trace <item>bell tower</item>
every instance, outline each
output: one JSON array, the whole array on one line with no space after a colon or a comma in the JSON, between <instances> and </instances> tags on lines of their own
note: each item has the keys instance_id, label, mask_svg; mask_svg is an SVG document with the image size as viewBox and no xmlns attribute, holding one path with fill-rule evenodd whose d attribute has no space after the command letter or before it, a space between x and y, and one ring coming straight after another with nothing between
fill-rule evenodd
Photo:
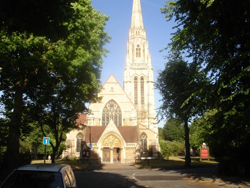
<instances>
[{"instance_id":1,"label":"bell tower","mask_svg":"<svg viewBox=\"0 0 250 188\"><path fill-rule=\"evenodd\" d=\"M124 75L124 89L127 94L136 107L137 113L138 125L141 127L145 127L150 129L154 131L154 132L158 132L156 121L156 117L154 92L153 69L151 62L151 56L149 50L148 42L146 38L146 32L143 24L143 20L140 0L133 0L132 16L131 21L131 26L129 32L129 38L127 44L126 60L125 64Z\"/></svg>"}]
</instances>

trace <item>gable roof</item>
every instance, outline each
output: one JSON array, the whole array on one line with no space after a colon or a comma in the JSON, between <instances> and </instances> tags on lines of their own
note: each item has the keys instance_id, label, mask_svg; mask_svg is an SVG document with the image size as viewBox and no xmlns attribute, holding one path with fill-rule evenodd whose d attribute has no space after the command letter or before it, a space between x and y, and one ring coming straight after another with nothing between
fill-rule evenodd
<instances>
[{"instance_id":1,"label":"gable roof","mask_svg":"<svg viewBox=\"0 0 250 188\"><path fill-rule=\"evenodd\" d=\"M137 126L117 126L117 130L118 130L121 136L122 136L126 143L137 143L138 141ZM90 126L86 127L86 143L89 143L90 140L89 139L91 135L91 142L93 143L97 143L103 134L107 126ZM108 134L108 131L107 132Z\"/></svg>"},{"instance_id":2,"label":"gable roof","mask_svg":"<svg viewBox=\"0 0 250 188\"><path fill-rule=\"evenodd\" d=\"M126 97L128 101L133 105L134 105L132 101L125 91L116 78L113 74L111 74L104 84L102 89L100 93L98 94L101 96L109 94L108 95L112 94L107 90L111 87L114 87L115 85L119 87L116 87L120 89L116 90L117 93L115 94L120 95L125 95L125 99Z\"/></svg>"},{"instance_id":3,"label":"gable roof","mask_svg":"<svg viewBox=\"0 0 250 188\"><path fill-rule=\"evenodd\" d=\"M119 126L117 127L121 134L123 138L126 142L127 143L137 143L138 141L137 126Z\"/></svg>"},{"instance_id":4,"label":"gable roof","mask_svg":"<svg viewBox=\"0 0 250 188\"><path fill-rule=\"evenodd\" d=\"M90 139L90 135L91 137L91 142L93 143L97 143L99 139L104 131L106 127L107 126L90 126L86 127L86 143L89 143Z\"/></svg>"}]
</instances>

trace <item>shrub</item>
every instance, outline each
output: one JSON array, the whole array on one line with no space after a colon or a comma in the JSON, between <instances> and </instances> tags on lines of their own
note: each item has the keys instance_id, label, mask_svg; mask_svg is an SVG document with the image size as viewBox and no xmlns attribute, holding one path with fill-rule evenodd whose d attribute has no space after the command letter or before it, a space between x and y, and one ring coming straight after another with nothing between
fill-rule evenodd
<instances>
[{"instance_id":1,"label":"shrub","mask_svg":"<svg viewBox=\"0 0 250 188\"><path fill-rule=\"evenodd\" d=\"M170 156L177 156L179 152L183 151L185 147L184 145L185 144L180 142L174 141L172 141L160 140L161 153L164 158L168 158Z\"/></svg>"}]
</instances>

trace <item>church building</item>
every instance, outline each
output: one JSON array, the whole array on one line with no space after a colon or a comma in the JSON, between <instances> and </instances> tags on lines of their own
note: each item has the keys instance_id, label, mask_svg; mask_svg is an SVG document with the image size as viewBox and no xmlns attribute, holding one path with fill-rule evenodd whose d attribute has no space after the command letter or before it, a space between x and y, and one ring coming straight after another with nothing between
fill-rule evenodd
<instances>
[{"instance_id":1,"label":"church building","mask_svg":"<svg viewBox=\"0 0 250 188\"><path fill-rule=\"evenodd\" d=\"M101 162L116 163L114 162L129 163L133 163L142 157L151 157L158 158L160 155L159 141L155 102L154 91L153 68L151 63L151 59L146 33L143 22L140 0L133 0L133 4L131 24L127 46L126 59L124 71L123 88L118 82L113 74L108 78L99 94L101 101L89 104L89 113L80 115L78 122L85 125L80 129L74 130L67 134L67 138L66 143L68 147L63 153L63 157L68 156L85 157L84 151L90 150L91 154L91 159Z\"/></svg>"}]
</instances>

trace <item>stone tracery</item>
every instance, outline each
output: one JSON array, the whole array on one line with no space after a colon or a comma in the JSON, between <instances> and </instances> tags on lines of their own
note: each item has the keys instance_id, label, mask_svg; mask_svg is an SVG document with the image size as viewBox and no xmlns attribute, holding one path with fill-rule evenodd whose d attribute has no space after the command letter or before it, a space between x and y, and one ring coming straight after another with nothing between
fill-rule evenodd
<instances>
[{"instance_id":1,"label":"stone tracery","mask_svg":"<svg viewBox=\"0 0 250 188\"><path fill-rule=\"evenodd\" d=\"M115 136L113 135L109 135L109 136L105 138L102 144L102 147L111 147L109 148L116 147L121 147L121 143L119 139Z\"/></svg>"}]
</instances>

